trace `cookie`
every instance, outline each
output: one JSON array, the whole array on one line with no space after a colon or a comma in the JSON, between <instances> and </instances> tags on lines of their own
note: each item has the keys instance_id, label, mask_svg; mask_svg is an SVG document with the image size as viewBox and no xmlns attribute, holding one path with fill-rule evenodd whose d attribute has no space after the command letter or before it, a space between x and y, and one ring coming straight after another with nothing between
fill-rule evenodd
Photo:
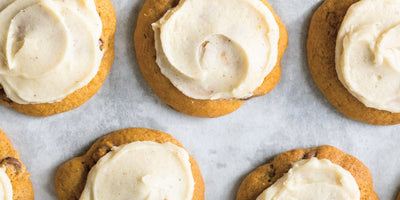
<instances>
[{"instance_id":1,"label":"cookie","mask_svg":"<svg viewBox=\"0 0 400 200\"><path fill-rule=\"evenodd\" d=\"M390 125L400 123L400 113L392 113L390 112L367 107L353 96L342 84L339 80L337 74L335 67L335 58L336 38L344 17L349 7L360 0L326 0L317 10L312 17L307 42L307 53L309 69L314 81L320 90L332 105L338 109L342 113L349 118L374 125Z\"/></svg>"},{"instance_id":2,"label":"cookie","mask_svg":"<svg viewBox=\"0 0 400 200\"><path fill-rule=\"evenodd\" d=\"M275 157L271 162L259 167L252 172L244 179L239 188L237 195L236 200L254 200L266 189L275 183L280 178L291 169L293 163L305 159L309 159L313 157L320 159L329 159L331 162L340 166L344 169L350 172L355 179L359 187L361 195L361 200L377 200L379 199L373 188L373 182L371 174L368 168L360 161L354 157L345 153L334 147L330 146L320 146L318 147L303 149L297 149L282 153Z\"/></svg>"},{"instance_id":3,"label":"cookie","mask_svg":"<svg viewBox=\"0 0 400 200\"><path fill-rule=\"evenodd\" d=\"M246 100L241 99L223 100L202 100L190 98L177 89L161 72L159 67L156 62L156 54L154 34L151 24L158 20L171 8L176 6L180 0L147 0L139 14L136 30L134 35L136 54L139 66L142 74L146 81L161 100L174 109L185 114L198 117L219 117L230 113L238 109ZM272 12L279 26L280 36L278 47L278 61L272 71L266 76L262 85L253 92L253 97L265 95L270 92L278 83L281 75L281 67L280 62L288 43L288 38L286 29L283 23L275 13L270 5L265 0L261 0Z\"/></svg>"},{"instance_id":4,"label":"cookie","mask_svg":"<svg viewBox=\"0 0 400 200\"><path fill-rule=\"evenodd\" d=\"M114 58L114 37L116 25L115 11L110 0L95 0L96 7L102 22L103 30L100 42L102 46L104 53L99 70L96 75L89 84L69 95L61 101L54 103L32 104L19 104L12 101L6 96L4 90L0 88L0 103L15 110L24 114L36 117L44 117L53 115L68 111L77 108L94 96L101 87L111 68Z\"/></svg>"},{"instance_id":5,"label":"cookie","mask_svg":"<svg viewBox=\"0 0 400 200\"><path fill-rule=\"evenodd\" d=\"M26 168L23 164L19 157L18 151L15 151L10 141L5 134L0 130L0 168L6 167L6 173L9 178L11 182L13 193L13 200L34 200L34 193L32 185L30 181L30 174L26 173Z\"/></svg>"},{"instance_id":6,"label":"cookie","mask_svg":"<svg viewBox=\"0 0 400 200\"><path fill-rule=\"evenodd\" d=\"M158 143L164 143L169 142L183 148L181 144L169 134L154 130L139 128L132 128L128 129L120 130L105 136L96 141L87 152L85 155L73 159L65 163L58 170L55 179L55 188L57 193L58 199L63 200L79 199L85 186L87 177L90 170L100 158L104 156L110 149L112 147L139 141L150 141ZM194 187L193 200L204 200L204 182L197 163L194 158L190 156L190 162L195 184Z\"/></svg>"}]
</instances>

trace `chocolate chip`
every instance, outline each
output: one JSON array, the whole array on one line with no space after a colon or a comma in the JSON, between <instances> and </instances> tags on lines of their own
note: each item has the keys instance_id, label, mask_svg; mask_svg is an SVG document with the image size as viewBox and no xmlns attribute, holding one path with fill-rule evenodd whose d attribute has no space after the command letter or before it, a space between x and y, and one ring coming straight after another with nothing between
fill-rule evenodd
<instances>
[{"instance_id":1,"label":"chocolate chip","mask_svg":"<svg viewBox=\"0 0 400 200\"><path fill-rule=\"evenodd\" d=\"M308 152L303 156L303 159L311 159L312 157L316 157L317 153L317 150L312 150Z\"/></svg>"},{"instance_id":2,"label":"chocolate chip","mask_svg":"<svg viewBox=\"0 0 400 200\"><path fill-rule=\"evenodd\" d=\"M13 157L8 157L4 159L3 159L1 163L7 164L8 165L12 165L17 169L21 169L22 165L18 159Z\"/></svg>"},{"instance_id":3,"label":"chocolate chip","mask_svg":"<svg viewBox=\"0 0 400 200\"><path fill-rule=\"evenodd\" d=\"M103 47L104 43L102 39L99 39L99 42L100 50L103 50Z\"/></svg>"},{"instance_id":4,"label":"chocolate chip","mask_svg":"<svg viewBox=\"0 0 400 200\"><path fill-rule=\"evenodd\" d=\"M4 101L5 102L10 104L13 103L12 100L9 99L6 95L4 89L0 87L0 100Z\"/></svg>"}]
</instances>

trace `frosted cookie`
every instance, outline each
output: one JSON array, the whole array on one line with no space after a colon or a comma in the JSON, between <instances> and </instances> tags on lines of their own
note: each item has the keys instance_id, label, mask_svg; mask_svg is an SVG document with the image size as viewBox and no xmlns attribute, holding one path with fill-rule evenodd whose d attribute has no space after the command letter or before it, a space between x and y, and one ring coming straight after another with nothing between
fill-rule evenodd
<instances>
[{"instance_id":1,"label":"frosted cookie","mask_svg":"<svg viewBox=\"0 0 400 200\"><path fill-rule=\"evenodd\" d=\"M42 117L48 116L75 109L87 101L99 90L111 67L114 57L114 36L116 23L115 12L110 0L71 0L67 1L55 0L38 1L34 0L1 0L0 6L0 103L27 115Z\"/></svg>"},{"instance_id":2,"label":"frosted cookie","mask_svg":"<svg viewBox=\"0 0 400 200\"><path fill-rule=\"evenodd\" d=\"M276 157L270 162L256 169L247 176L242 183L238 191L236 200L258 200L281 199L316 200L326 199L347 200L377 200L379 199L373 189L373 182L371 174L367 167L361 162L354 157L343 152L332 146L320 146L313 148L292 150L281 154Z\"/></svg>"},{"instance_id":3,"label":"frosted cookie","mask_svg":"<svg viewBox=\"0 0 400 200\"><path fill-rule=\"evenodd\" d=\"M190 115L200 117L217 117L228 114L236 110L249 98L265 95L273 89L279 81L281 73L280 61L286 48L288 41L286 28L268 3L264 0L224 0L220 1L206 0L147 0L144 5L139 15L135 35L135 46L138 62L142 73L147 82L157 95L167 104L177 111Z\"/></svg>"},{"instance_id":4,"label":"frosted cookie","mask_svg":"<svg viewBox=\"0 0 400 200\"><path fill-rule=\"evenodd\" d=\"M316 84L329 101L341 112L348 117L360 121L376 125L388 125L400 123L400 92L400 64L398 47L400 46L400 41L397 36L400 32L400 0L326 0L314 14L311 21L307 44L309 68Z\"/></svg>"},{"instance_id":5,"label":"frosted cookie","mask_svg":"<svg viewBox=\"0 0 400 200\"><path fill-rule=\"evenodd\" d=\"M0 199L5 200L34 200L34 194L32 184L29 179L31 174L26 173L26 168L20 159L17 151L15 151L11 143L5 134L0 130Z\"/></svg>"},{"instance_id":6,"label":"frosted cookie","mask_svg":"<svg viewBox=\"0 0 400 200\"><path fill-rule=\"evenodd\" d=\"M62 165L58 170L55 179L55 186L58 198L62 200L78 199L83 200L118 199L163 199L186 200L204 200L204 183L198 166L192 155L191 157L178 141L168 134L159 131L139 128L132 128L114 132L97 140L85 155L73 159Z\"/></svg>"}]
</instances>

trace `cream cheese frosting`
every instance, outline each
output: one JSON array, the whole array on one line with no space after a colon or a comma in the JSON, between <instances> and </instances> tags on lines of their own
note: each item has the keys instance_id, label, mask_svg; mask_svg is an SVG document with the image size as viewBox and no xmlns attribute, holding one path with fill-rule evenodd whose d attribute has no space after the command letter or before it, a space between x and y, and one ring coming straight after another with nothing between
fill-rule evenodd
<instances>
[{"instance_id":1,"label":"cream cheese frosting","mask_svg":"<svg viewBox=\"0 0 400 200\"><path fill-rule=\"evenodd\" d=\"M99 42L102 32L102 25L100 17L97 12L94 0L1 0L0 5L0 82L8 98L17 103L22 104L51 103L59 101L75 91L87 85L97 74L103 55Z\"/></svg>"},{"instance_id":2,"label":"cream cheese frosting","mask_svg":"<svg viewBox=\"0 0 400 200\"><path fill-rule=\"evenodd\" d=\"M161 19L152 25L155 35L156 61L161 71L172 83L178 89L187 96L196 99L218 99L247 98L253 95L253 91L258 88L277 63L278 55L279 27L271 11L261 0L181 0L178 6L169 10Z\"/></svg>"},{"instance_id":3,"label":"cream cheese frosting","mask_svg":"<svg viewBox=\"0 0 400 200\"><path fill-rule=\"evenodd\" d=\"M3 200L12 200L13 198L13 194L12 185L10 180L7 174L6 173L6 169L5 167L1 167L0 170L0 199Z\"/></svg>"},{"instance_id":4,"label":"cream cheese frosting","mask_svg":"<svg viewBox=\"0 0 400 200\"><path fill-rule=\"evenodd\" d=\"M326 159L319 160L316 158L312 158L308 160L303 160L296 162L287 174L286 174L263 192L256 200L332 200L360 200L360 191L354 178L348 171Z\"/></svg>"},{"instance_id":5,"label":"cream cheese frosting","mask_svg":"<svg viewBox=\"0 0 400 200\"><path fill-rule=\"evenodd\" d=\"M347 12L337 36L336 53L336 69L339 79L351 94L368 107L389 111L395 113L400 113L400 9L400 0L361 0L350 7Z\"/></svg>"},{"instance_id":6,"label":"cream cheese frosting","mask_svg":"<svg viewBox=\"0 0 400 200\"><path fill-rule=\"evenodd\" d=\"M186 150L170 143L165 143L161 144L153 142L135 142L115 147L98 161L94 167L90 170L85 188L79 200L99 200L122 199L149 200L192 200L194 189L194 180L189 159L189 155Z\"/></svg>"}]
</instances>

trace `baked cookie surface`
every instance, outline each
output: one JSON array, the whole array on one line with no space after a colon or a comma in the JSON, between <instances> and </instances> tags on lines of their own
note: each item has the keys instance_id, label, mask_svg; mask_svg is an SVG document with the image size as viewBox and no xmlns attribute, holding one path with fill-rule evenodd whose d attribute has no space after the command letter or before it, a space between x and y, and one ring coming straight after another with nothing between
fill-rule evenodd
<instances>
[{"instance_id":1,"label":"baked cookie surface","mask_svg":"<svg viewBox=\"0 0 400 200\"><path fill-rule=\"evenodd\" d=\"M139 14L134 37L136 54L140 69L146 81L157 95L168 105L174 109L185 114L198 117L219 117L230 113L241 107L245 100L236 99L228 100L202 100L190 98L178 90L161 72L159 67L156 62L156 54L154 34L151 24L157 21L171 8L175 7L179 2L179 0L147 0ZM254 97L264 95L270 92L278 83L281 75L281 67L280 62L288 43L288 38L286 29L283 23L275 13L270 5L265 0L261 0L272 12L278 24L280 33L280 37L278 45L278 61L273 69L264 80L263 84L253 92Z\"/></svg>"},{"instance_id":2,"label":"baked cookie surface","mask_svg":"<svg viewBox=\"0 0 400 200\"><path fill-rule=\"evenodd\" d=\"M75 109L82 105L98 92L101 87L111 68L114 58L114 38L116 23L115 11L110 0L95 0L96 7L102 22L103 29L101 39L99 42L102 44L101 48L103 49L104 53L99 70L96 75L89 84L69 95L60 102L39 104L28 104L24 105L16 103L7 98L3 89L0 89L0 103L17 111L24 114L37 117L44 117L53 115Z\"/></svg>"},{"instance_id":3,"label":"baked cookie surface","mask_svg":"<svg viewBox=\"0 0 400 200\"><path fill-rule=\"evenodd\" d=\"M266 189L275 183L280 178L291 169L293 163L305 159L309 159L313 157L320 159L329 159L331 162L340 166L344 169L350 172L355 179L359 187L361 195L361 200L377 200L379 199L373 188L373 182L371 174L368 168L360 161L354 157L345 153L334 147L330 146L320 146L318 147L303 149L297 149L282 153L275 157L271 162L259 167L253 171L245 178L241 184L237 194L236 200L254 200Z\"/></svg>"},{"instance_id":4,"label":"baked cookie surface","mask_svg":"<svg viewBox=\"0 0 400 200\"><path fill-rule=\"evenodd\" d=\"M0 131L0 167L6 167L6 173L10 180L12 185L13 193L13 200L34 200L34 193L32 184L30 180L30 174L26 173L26 168L23 164L19 157L18 151L15 151L10 141L4 132Z\"/></svg>"},{"instance_id":5,"label":"baked cookie surface","mask_svg":"<svg viewBox=\"0 0 400 200\"><path fill-rule=\"evenodd\" d=\"M103 156L114 146L118 146L129 143L140 141L149 141L159 143L164 143L169 142L183 148L181 144L169 134L154 130L139 128L131 128L114 132L101 138L94 143L85 155L73 159L65 163L58 170L55 179L55 188L57 193L58 199L63 200L79 199L86 183L86 179L90 170L102 156ZM190 156L191 169L195 183L193 196L192 200L204 200L204 182L198 165L194 158Z\"/></svg>"},{"instance_id":6,"label":"baked cookie surface","mask_svg":"<svg viewBox=\"0 0 400 200\"><path fill-rule=\"evenodd\" d=\"M307 42L307 53L309 68L314 81L320 90L332 105L338 109L342 113L349 118L374 125L390 125L400 123L400 113L393 113L372 108L367 107L353 96L342 84L338 78L335 66L335 58L336 38L344 17L349 7L360 0L326 0L317 10L314 14L311 21Z\"/></svg>"}]
</instances>

